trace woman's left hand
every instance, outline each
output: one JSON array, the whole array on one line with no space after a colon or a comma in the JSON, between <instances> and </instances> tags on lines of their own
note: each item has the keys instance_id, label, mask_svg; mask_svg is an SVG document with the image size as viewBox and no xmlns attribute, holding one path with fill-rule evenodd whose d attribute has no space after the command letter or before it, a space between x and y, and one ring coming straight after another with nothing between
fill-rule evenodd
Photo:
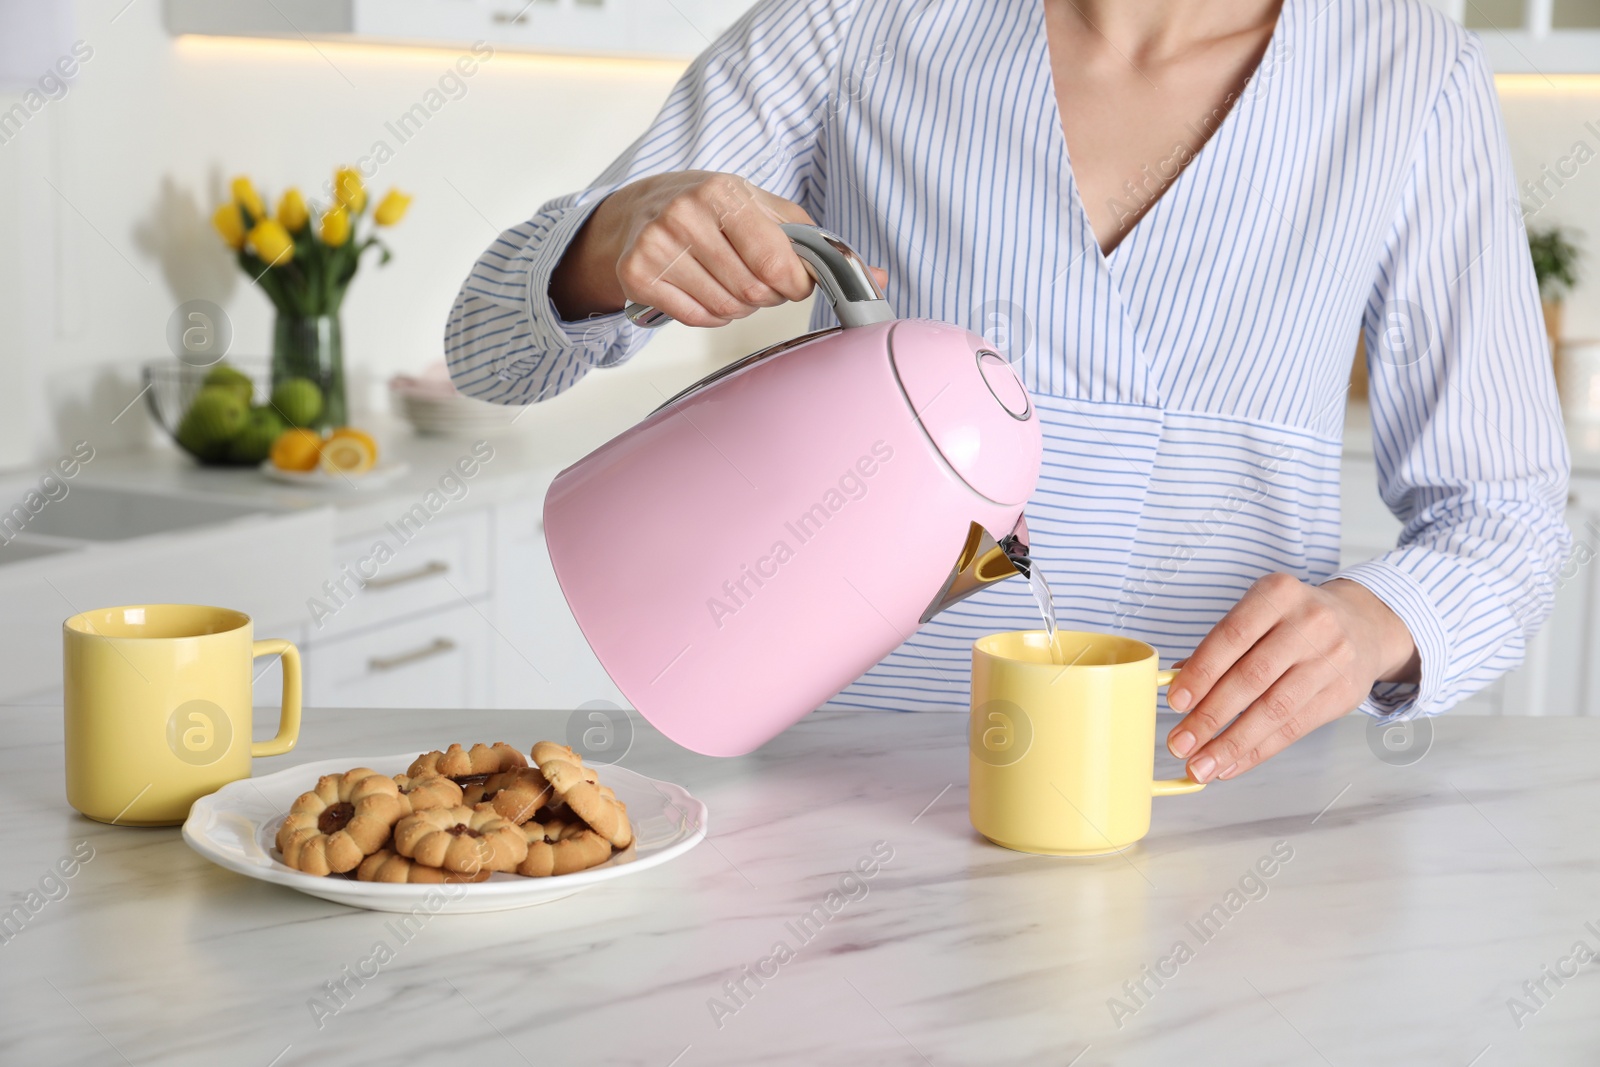
<instances>
[{"instance_id":1,"label":"woman's left hand","mask_svg":"<svg viewBox=\"0 0 1600 1067\"><path fill-rule=\"evenodd\" d=\"M1312 730L1352 710L1366 698L1375 682L1417 682L1420 670L1415 644L1406 626L1377 596L1357 582L1339 579L1317 587L1280 572L1260 578L1202 640L1171 685L1167 702L1174 710L1187 713L1168 735L1168 750L1187 761L1188 772L1195 780L1228 779L1266 760Z\"/></svg>"}]
</instances>

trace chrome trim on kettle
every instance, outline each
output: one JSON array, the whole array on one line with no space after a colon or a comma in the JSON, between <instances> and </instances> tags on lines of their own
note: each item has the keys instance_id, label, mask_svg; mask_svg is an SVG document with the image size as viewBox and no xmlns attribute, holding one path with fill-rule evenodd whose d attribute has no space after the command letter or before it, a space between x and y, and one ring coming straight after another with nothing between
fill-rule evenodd
<instances>
[{"instance_id":1,"label":"chrome trim on kettle","mask_svg":"<svg viewBox=\"0 0 1600 1067\"><path fill-rule=\"evenodd\" d=\"M1010 533L997 540L980 523L971 523L964 543L950 574L943 585L920 617L919 624L924 624L945 609L996 582L1018 574L1029 577L1032 565L1028 544L1029 536L1024 516L1020 517Z\"/></svg>"}]
</instances>

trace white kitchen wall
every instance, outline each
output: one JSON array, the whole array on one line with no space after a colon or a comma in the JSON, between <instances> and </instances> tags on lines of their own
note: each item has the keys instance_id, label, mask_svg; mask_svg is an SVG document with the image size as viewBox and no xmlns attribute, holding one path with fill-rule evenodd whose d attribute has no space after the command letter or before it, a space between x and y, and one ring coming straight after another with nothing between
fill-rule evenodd
<instances>
[{"instance_id":1,"label":"white kitchen wall","mask_svg":"<svg viewBox=\"0 0 1600 1067\"><path fill-rule=\"evenodd\" d=\"M202 296L223 304L234 322L236 355L264 355L272 311L225 256L207 221L233 173L246 172L274 196L288 183L316 191L336 163L358 161L381 139L395 150L372 184L401 186L418 197L406 222L392 233L395 262L358 279L345 308L346 353L360 397L381 404L381 380L438 358L443 319L462 275L496 231L525 217L544 200L586 183L642 129L682 69L681 63L561 59L497 53L404 144L385 126L438 85L457 57L454 51L169 38L162 27L160 0L77 0L76 35L92 52L71 84L0 147L0 468L30 463L82 435L113 447L151 437L142 409L111 421L138 392L137 363L165 354L165 321L179 301ZM714 364L802 328L803 308L765 312L747 325L713 333L674 328L662 335L640 366L610 373L635 388L583 393L537 417L566 421L582 436L588 404L639 404ZM1521 78L1503 82L1505 114L1520 175L1558 169L1580 141L1600 153L1600 80ZM1537 222L1562 221L1588 233L1588 279L1568 307L1568 334L1600 337L1600 160L1565 166L1573 176L1538 210ZM0 91L0 111L22 98L19 91Z\"/></svg>"},{"instance_id":2,"label":"white kitchen wall","mask_svg":"<svg viewBox=\"0 0 1600 1067\"><path fill-rule=\"evenodd\" d=\"M685 65L677 62L565 59L496 53L406 142L387 127L452 72L456 51L169 37L162 26L160 0L82 0L74 5L78 37L93 51L63 96L47 104L0 148L0 467L28 463L81 436L115 447L153 436L141 405L111 422L139 389L137 364L166 354L165 325L177 303L200 296L222 304L233 321L235 355L265 355L270 335L272 308L239 272L211 229L209 218L235 173L247 173L273 198L289 183L318 192L338 163L355 163L382 140L394 150L371 183L377 193L396 185L417 196L407 220L388 234L396 259L380 270L370 261L345 304L346 359L356 391L378 405L389 374L438 360L445 314L471 263L498 231L525 218L545 200L588 183L650 120ZM639 406L721 362L804 328L804 307L769 311L740 326L716 332L671 328L653 343L648 363L615 375L652 376L646 387L616 391ZM610 398L589 394L550 409L583 433L583 408ZM4 91L0 112L22 96Z\"/></svg>"},{"instance_id":3,"label":"white kitchen wall","mask_svg":"<svg viewBox=\"0 0 1600 1067\"><path fill-rule=\"evenodd\" d=\"M1567 302L1563 334L1569 338L1600 338L1600 76L1572 77L1525 75L1498 79L1504 117L1528 227L1537 228L1558 224L1583 232L1579 244L1585 249L1582 284Z\"/></svg>"}]
</instances>

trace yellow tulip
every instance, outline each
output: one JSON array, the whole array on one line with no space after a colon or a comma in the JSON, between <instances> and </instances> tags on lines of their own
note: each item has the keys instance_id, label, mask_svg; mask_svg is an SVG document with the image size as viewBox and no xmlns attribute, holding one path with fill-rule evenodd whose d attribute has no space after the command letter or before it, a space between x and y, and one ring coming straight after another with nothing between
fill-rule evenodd
<instances>
[{"instance_id":1,"label":"yellow tulip","mask_svg":"<svg viewBox=\"0 0 1600 1067\"><path fill-rule=\"evenodd\" d=\"M309 219L308 209L302 196L298 190L292 188L285 192L280 200L277 212L277 219L289 233L297 233L305 227Z\"/></svg>"},{"instance_id":2,"label":"yellow tulip","mask_svg":"<svg viewBox=\"0 0 1600 1067\"><path fill-rule=\"evenodd\" d=\"M249 233L249 241L256 254L273 267L292 261L294 250L293 242L288 232L281 223L271 219L267 219L257 224Z\"/></svg>"},{"instance_id":3,"label":"yellow tulip","mask_svg":"<svg viewBox=\"0 0 1600 1067\"><path fill-rule=\"evenodd\" d=\"M249 214L252 223L265 219L267 215L263 200L248 177L241 176L234 179L231 186L234 201Z\"/></svg>"},{"instance_id":4,"label":"yellow tulip","mask_svg":"<svg viewBox=\"0 0 1600 1067\"><path fill-rule=\"evenodd\" d=\"M212 221L214 226L230 249L238 250L242 247L245 239L245 231L244 222L237 204L230 202L219 207L214 214Z\"/></svg>"},{"instance_id":5,"label":"yellow tulip","mask_svg":"<svg viewBox=\"0 0 1600 1067\"><path fill-rule=\"evenodd\" d=\"M373 218L377 225L390 226L399 223L404 217L413 198L397 189L391 189L382 199L375 210Z\"/></svg>"},{"instance_id":6,"label":"yellow tulip","mask_svg":"<svg viewBox=\"0 0 1600 1067\"><path fill-rule=\"evenodd\" d=\"M358 170L346 167L336 171L334 185L335 197L352 214L359 215L365 207L367 195Z\"/></svg>"},{"instance_id":7,"label":"yellow tulip","mask_svg":"<svg viewBox=\"0 0 1600 1067\"><path fill-rule=\"evenodd\" d=\"M344 245L350 236L350 220L348 212L342 207L336 207L325 212L322 218L320 235L323 243L331 247Z\"/></svg>"}]
</instances>

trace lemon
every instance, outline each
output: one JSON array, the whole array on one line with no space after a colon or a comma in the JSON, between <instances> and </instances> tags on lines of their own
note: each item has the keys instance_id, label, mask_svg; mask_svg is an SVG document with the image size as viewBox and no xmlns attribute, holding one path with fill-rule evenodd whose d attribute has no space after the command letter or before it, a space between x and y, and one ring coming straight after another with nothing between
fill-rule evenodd
<instances>
[{"instance_id":1,"label":"lemon","mask_svg":"<svg viewBox=\"0 0 1600 1067\"><path fill-rule=\"evenodd\" d=\"M364 432L347 427L335 430L329 438L321 444L321 469L331 474L362 474L372 469L377 459L377 446L372 437Z\"/></svg>"},{"instance_id":2,"label":"lemon","mask_svg":"<svg viewBox=\"0 0 1600 1067\"><path fill-rule=\"evenodd\" d=\"M317 468L323 441L315 431L297 428L287 430L280 435L273 444L270 451L271 462L280 470L307 472Z\"/></svg>"},{"instance_id":3,"label":"lemon","mask_svg":"<svg viewBox=\"0 0 1600 1067\"><path fill-rule=\"evenodd\" d=\"M378 447L376 441L369 433L351 426L342 426L331 431L330 438L337 438L348 437L362 442L372 452L375 463L378 452Z\"/></svg>"}]
</instances>

